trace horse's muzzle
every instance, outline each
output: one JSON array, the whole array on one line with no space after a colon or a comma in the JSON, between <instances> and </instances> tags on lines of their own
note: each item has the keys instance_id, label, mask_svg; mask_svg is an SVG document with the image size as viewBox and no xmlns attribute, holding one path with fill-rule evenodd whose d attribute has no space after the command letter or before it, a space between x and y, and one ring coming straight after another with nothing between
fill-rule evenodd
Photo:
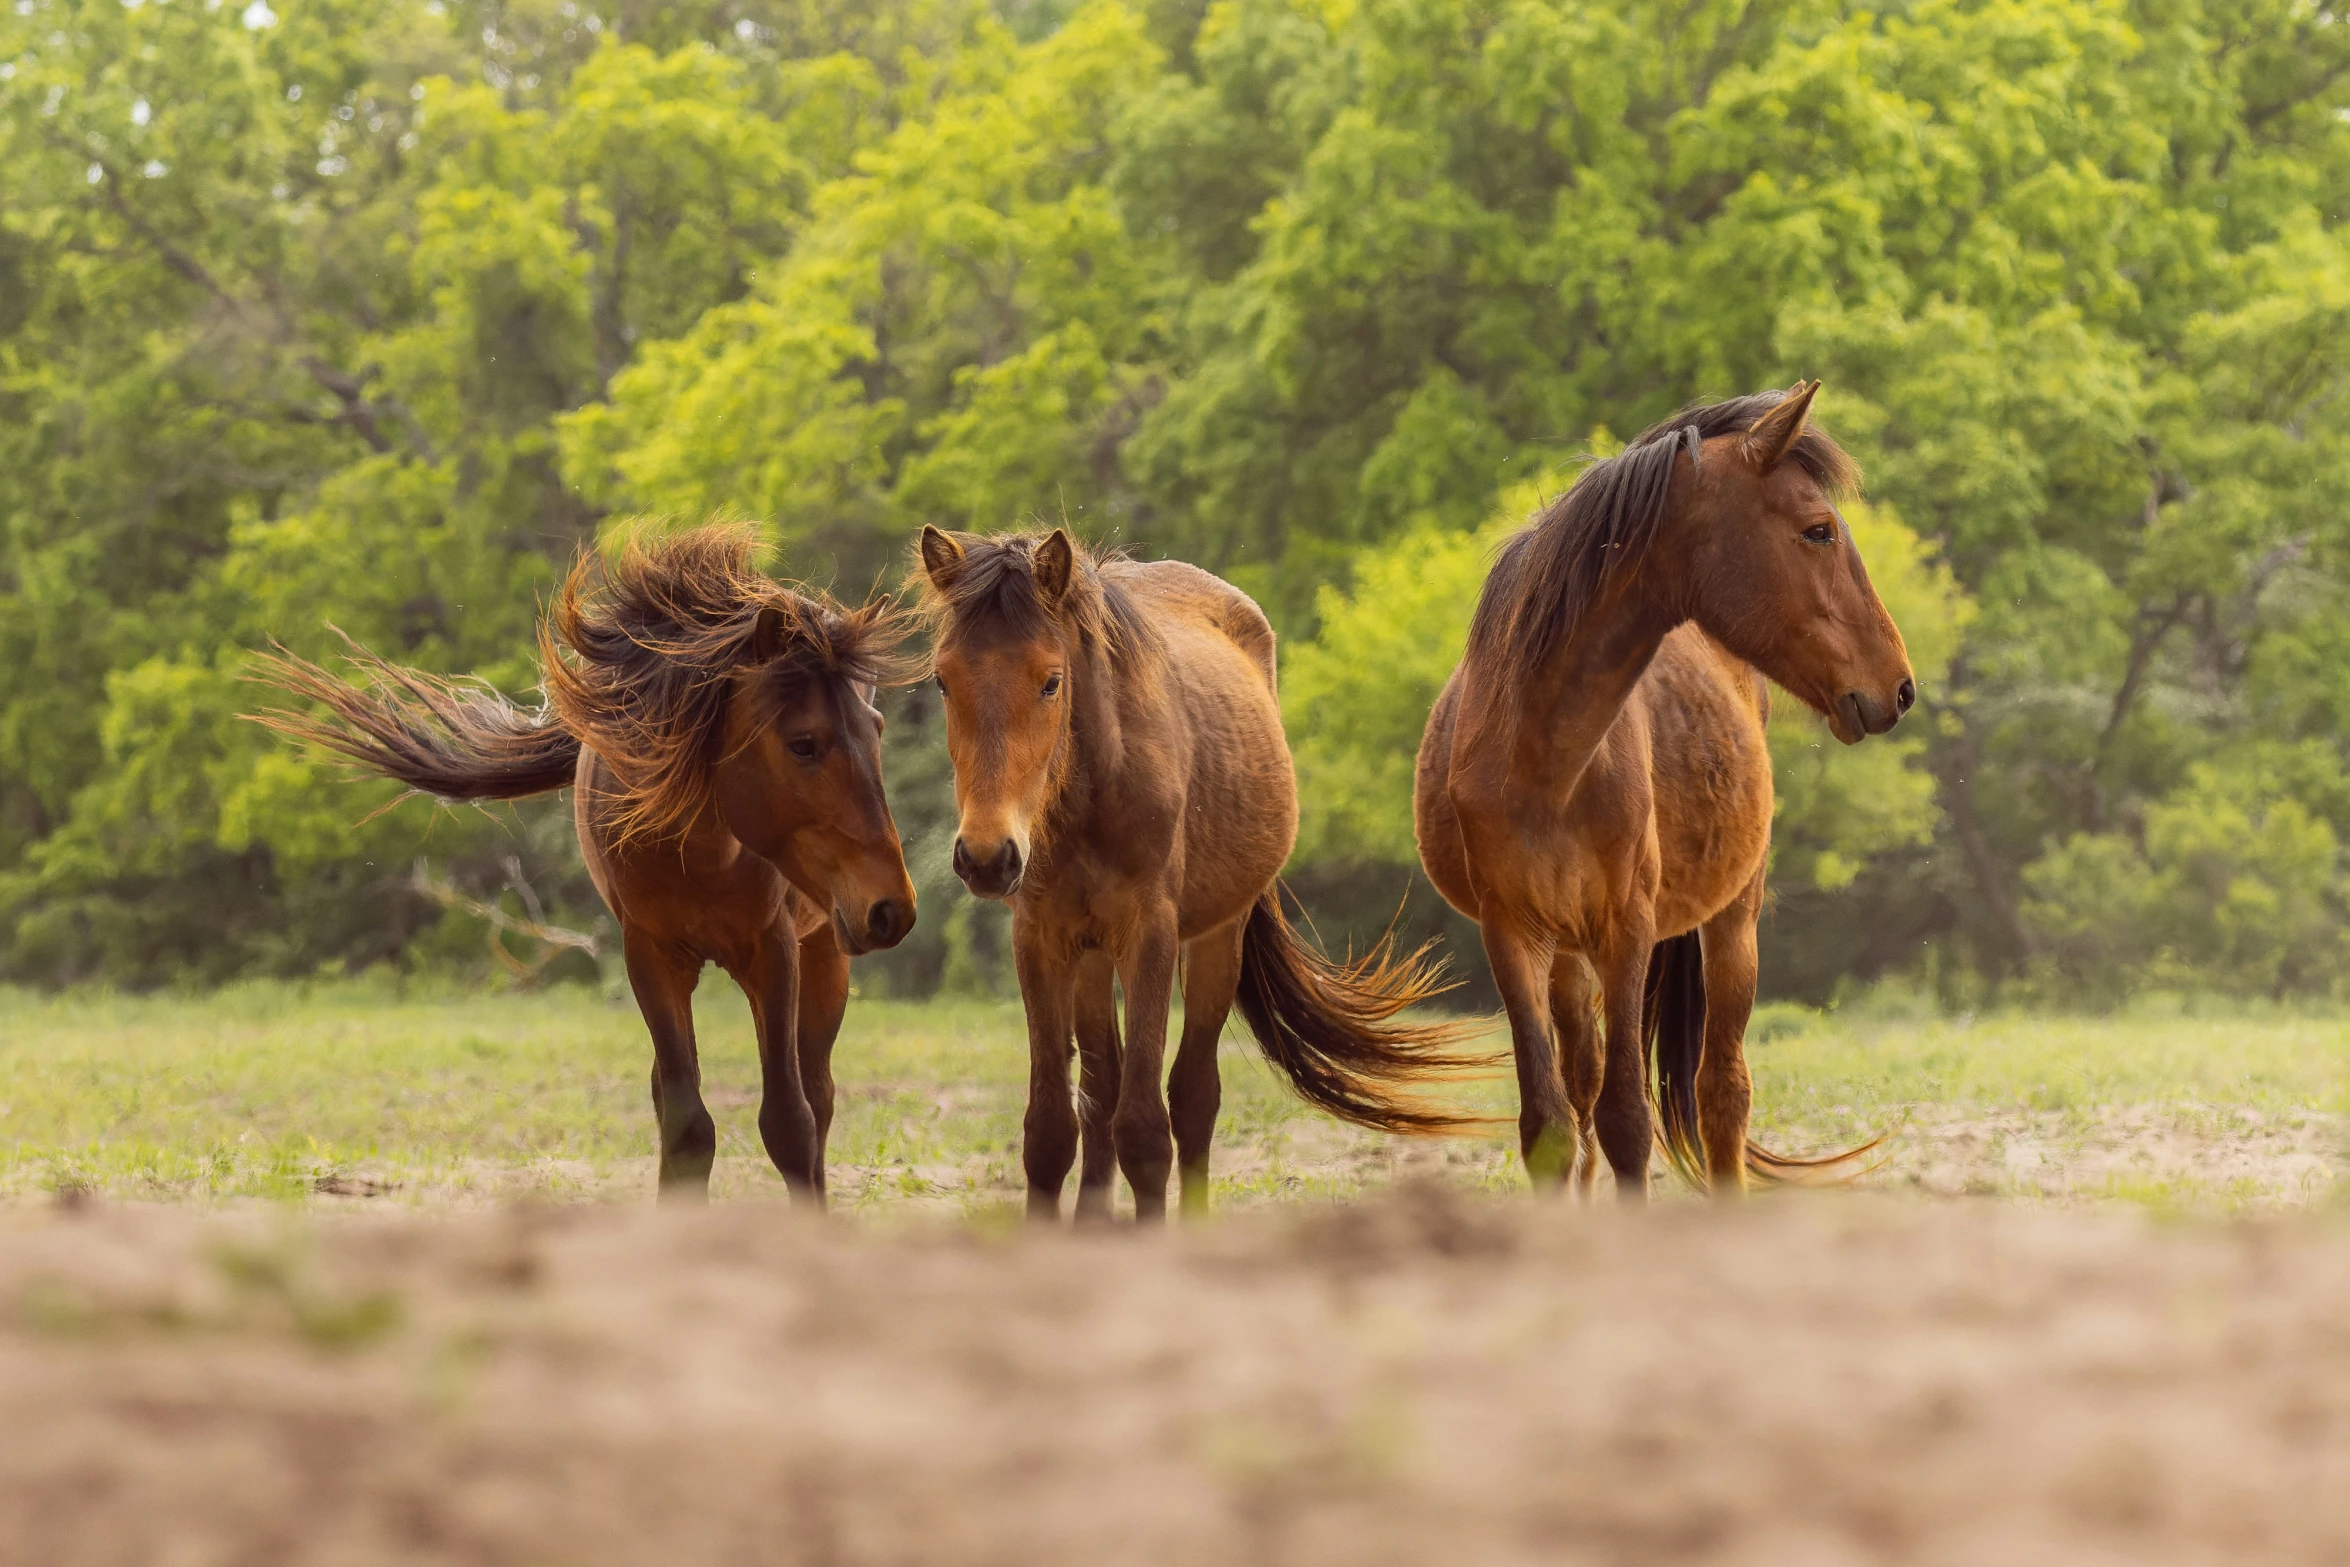
<instances>
[{"instance_id":1,"label":"horse's muzzle","mask_svg":"<svg viewBox=\"0 0 2350 1567\"><path fill-rule=\"evenodd\" d=\"M893 947L903 940L915 925L915 912L911 904L883 898L872 905L862 922L853 922L836 903L833 916L837 940L847 954L853 956Z\"/></svg>"},{"instance_id":2,"label":"horse's muzzle","mask_svg":"<svg viewBox=\"0 0 2350 1567\"><path fill-rule=\"evenodd\" d=\"M1890 702L1884 702L1858 690L1846 692L1836 705L1842 733L1838 737L1849 743L1856 743L1865 736L1881 735L1891 730L1915 703L1916 691L1913 679L1904 678L1895 689Z\"/></svg>"},{"instance_id":3,"label":"horse's muzzle","mask_svg":"<svg viewBox=\"0 0 2350 1567\"><path fill-rule=\"evenodd\" d=\"M952 864L956 874L973 894L985 898L1008 898L1017 893L1025 869L1022 853L1017 841L1008 838L984 859L974 855L964 839L958 836L953 847Z\"/></svg>"}]
</instances>

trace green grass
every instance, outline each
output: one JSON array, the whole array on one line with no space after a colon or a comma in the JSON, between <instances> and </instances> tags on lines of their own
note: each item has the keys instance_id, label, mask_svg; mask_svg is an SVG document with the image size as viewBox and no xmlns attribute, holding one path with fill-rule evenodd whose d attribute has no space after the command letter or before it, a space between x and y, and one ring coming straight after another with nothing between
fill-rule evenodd
<instances>
[{"instance_id":1,"label":"green grass","mask_svg":"<svg viewBox=\"0 0 2350 1567\"><path fill-rule=\"evenodd\" d=\"M2295 1205L2330 1198L2344 1148L2344 1115L2350 1108L2350 1019L2256 1012L2200 1017L2152 1011L2103 1019L1998 1016L1981 1019L1830 1018L1767 1008L1749 1033L1759 1132L1805 1146L1836 1146L1895 1129L1887 1180L1933 1189L2032 1199L2112 1198L2163 1208Z\"/></svg>"},{"instance_id":2,"label":"green grass","mask_svg":"<svg viewBox=\"0 0 2350 1567\"><path fill-rule=\"evenodd\" d=\"M637 1200L652 1189L649 1052L634 1008L581 988L534 995L417 996L356 983L316 987L246 986L202 999L0 995L0 1196L88 1187L116 1199L186 1201L378 1193L414 1203L485 1200L519 1193ZM1891 1129L1890 1162L1873 1184L2044 1201L2125 1200L2161 1208L2301 1204L2330 1195L2350 1096L2350 1020L2277 1016L1947 1020L1822 1016L1779 1007L1759 1014L1752 1036L1757 1136L1787 1151L1843 1145ZM842 1102L830 1155L837 1200L850 1207L984 1207L1016 1200L1026 1061L1018 1004L856 1002L835 1055ZM1216 1198L1223 1204L1349 1194L1419 1169L1480 1187L1518 1184L1512 1133L1435 1145L1402 1143L1342 1127L1298 1105L1237 1038L1227 1042ZM747 1012L734 989L713 975L698 998L706 1093L720 1127L719 1195L777 1190L755 1133L758 1073ZM1499 1080L1462 1086L1464 1100L1505 1118L1515 1113L1513 1086Z\"/></svg>"}]
</instances>

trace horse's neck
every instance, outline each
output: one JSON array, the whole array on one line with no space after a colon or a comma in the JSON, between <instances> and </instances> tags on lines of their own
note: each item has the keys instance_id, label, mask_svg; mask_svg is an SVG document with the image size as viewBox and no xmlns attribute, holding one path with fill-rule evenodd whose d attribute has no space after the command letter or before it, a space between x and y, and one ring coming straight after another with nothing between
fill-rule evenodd
<instances>
[{"instance_id":1,"label":"horse's neck","mask_svg":"<svg viewBox=\"0 0 2350 1567\"><path fill-rule=\"evenodd\" d=\"M1533 788L1561 799L1571 794L1677 620L1635 589L1614 596L1585 615L1523 689L1518 712L1504 716L1504 732L1510 734L1507 785L1512 791Z\"/></svg>"},{"instance_id":2,"label":"horse's neck","mask_svg":"<svg viewBox=\"0 0 2350 1567\"><path fill-rule=\"evenodd\" d=\"M1072 709L1069 751L1057 793L1055 815L1070 823L1082 823L1106 795L1112 794L1125 764L1124 729L1120 705L1119 672L1107 649L1089 637L1073 667L1069 693Z\"/></svg>"}]
</instances>

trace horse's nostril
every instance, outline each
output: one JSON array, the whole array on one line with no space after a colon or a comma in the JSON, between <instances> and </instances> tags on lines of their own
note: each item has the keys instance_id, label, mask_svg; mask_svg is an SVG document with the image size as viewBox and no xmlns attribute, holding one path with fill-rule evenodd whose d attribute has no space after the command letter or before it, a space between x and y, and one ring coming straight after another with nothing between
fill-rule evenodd
<instances>
[{"instance_id":1,"label":"horse's nostril","mask_svg":"<svg viewBox=\"0 0 2350 1567\"><path fill-rule=\"evenodd\" d=\"M1913 679L1905 678L1898 686L1895 695L1896 714L1904 714L1911 709L1916 699L1916 689Z\"/></svg>"},{"instance_id":2,"label":"horse's nostril","mask_svg":"<svg viewBox=\"0 0 2350 1567\"><path fill-rule=\"evenodd\" d=\"M999 857L1003 881L1007 884L1018 879L1022 869L1022 857L1018 844L1011 842L1007 842Z\"/></svg>"},{"instance_id":3,"label":"horse's nostril","mask_svg":"<svg viewBox=\"0 0 2350 1567\"><path fill-rule=\"evenodd\" d=\"M869 913L869 930L872 938L877 944L888 945L900 935L900 907L892 900L885 899L877 902Z\"/></svg>"},{"instance_id":4,"label":"horse's nostril","mask_svg":"<svg viewBox=\"0 0 2350 1567\"><path fill-rule=\"evenodd\" d=\"M959 878L967 878L973 869L973 862L964 840L959 835L952 845L952 869Z\"/></svg>"}]
</instances>

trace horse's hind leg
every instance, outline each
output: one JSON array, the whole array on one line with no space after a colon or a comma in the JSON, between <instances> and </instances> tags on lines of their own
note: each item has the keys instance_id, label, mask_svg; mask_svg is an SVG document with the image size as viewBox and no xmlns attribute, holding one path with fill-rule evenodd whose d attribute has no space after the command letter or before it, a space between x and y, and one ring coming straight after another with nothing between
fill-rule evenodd
<instances>
[{"instance_id":1,"label":"horse's hind leg","mask_svg":"<svg viewBox=\"0 0 2350 1567\"><path fill-rule=\"evenodd\" d=\"M786 929L764 932L749 968L735 975L752 1004L762 1070L762 1090L758 1124L769 1157L796 1197L822 1204L822 1174L816 1118L803 1084L797 1026L804 1000L797 935Z\"/></svg>"},{"instance_id":2,"label":"horse's hind leg","mask_svg":"<svg viewBox=\"0 0 2350 1567\"><path fill-rule=\"evenodd\" d=\"M1764 877L1760 870L1739 897L1701 928L1705 1005L1704 1036L1697 1080L1698 1121L1713 1192L1733 1197L1746 1189L1746 1143L1753 1091L1744 1052L1744 1040L1758 977L1756 927L1763 899Z\"/></svg>"},{"instance_id":3,"label":"horse's hind leg","mask_svg":"<svg viewBox=\"0 0 2350 1567\"><path fill-rule=\"evenodd\" d=\"M1079 1058L1079 1094L1081 1154L1076 1216L1079 1221L1107 1220L1111 1214L1112 1185L1116 1172L1112 1122L1117 1108L1122 1051L1116 1007L1114 966L1106 952L1092 951L1078 959L1075 986L1075 1028Z\"/></svg>"},{"instance_id":4,"label":"horse's hind leg","mask_svg":"<svg viewBox=\"0 0 2350 1567\"><path fill-rule=\"evenodd\" d=\"M1574 1162L1576 1119L1567 1099L1553 1035L1548 991L1553 945L1522 932L1505 914L1496 913L1480 921L1484 948L1511 1027L1513 1052L1521 1100L1521 1148L1530 1181L1538 1191L1563 1184Z\"/></svg>"},{"instance_id":5,"label":"horse's hind leg","mask_svg":"<svg viewBox=\"0 0 2350 1567\"><path fill-rule=\"evenodd\" d=\"M1588 1200L1592 1192L1601 1155L1595 1121L1595 1109L1603 1079L1602 1039L1595 1015L1596 983L1589 964L1580 954L1561 952L1553 961L1550 982L1551 1016L1557 1038L1567 1097L1581 1145L1575 1161L1573 1182L1580 1196Z\"/></svg>"},{"instance_id":6,"label":"horse's hind leg","mask_svg":"<svg viewBox=\"0 0 2350 1567\"><path fill-rule=\"evenodd\" d=\"M1236 995L1241 969L1243 921L1236 922L1186 943L1183 975L1184 1029L1170 1075L1168 1094L1177 1155L1180 1207L1186 1218L1204 1216L1208 1209L1211 1146L1221 1098L1218 1050L1223 1028Z\"/></svg>"},{"instance_id":7,"label":"horse's hind leg","mask_svg":"<svg viewBox=\"0 0 2350 1567\"><path fill-rule=\"evenodd\" d=\"M637 931L624 932L624 956L632 990L655 1047L650 1087L660 1133L660 1190L663 1200L706 1198L715 1151L715 1127L701 1097L698 1058L691 1013L691 997L699 979L701 961Z\"/></svg>"},{"instance_id":8,"label":"horse's hind leg","mask_svg":"<svg viewBox=\"0 0 2350 1567\"><path fill-rule=\"evenodd\" d=\"M1135 934L1133 946L1119 966L1125 1001L1125 1047L1118 1107L1112 1122L1119 1164L1134 1198L1136 1222L1144 1226L1164 1222L1167 1184L1172 1162L1172 1131L1164 1081L1167 1029L1179 948L1176 913L1170 904L1144 915Z\"/></svg>"}]
</instances>

